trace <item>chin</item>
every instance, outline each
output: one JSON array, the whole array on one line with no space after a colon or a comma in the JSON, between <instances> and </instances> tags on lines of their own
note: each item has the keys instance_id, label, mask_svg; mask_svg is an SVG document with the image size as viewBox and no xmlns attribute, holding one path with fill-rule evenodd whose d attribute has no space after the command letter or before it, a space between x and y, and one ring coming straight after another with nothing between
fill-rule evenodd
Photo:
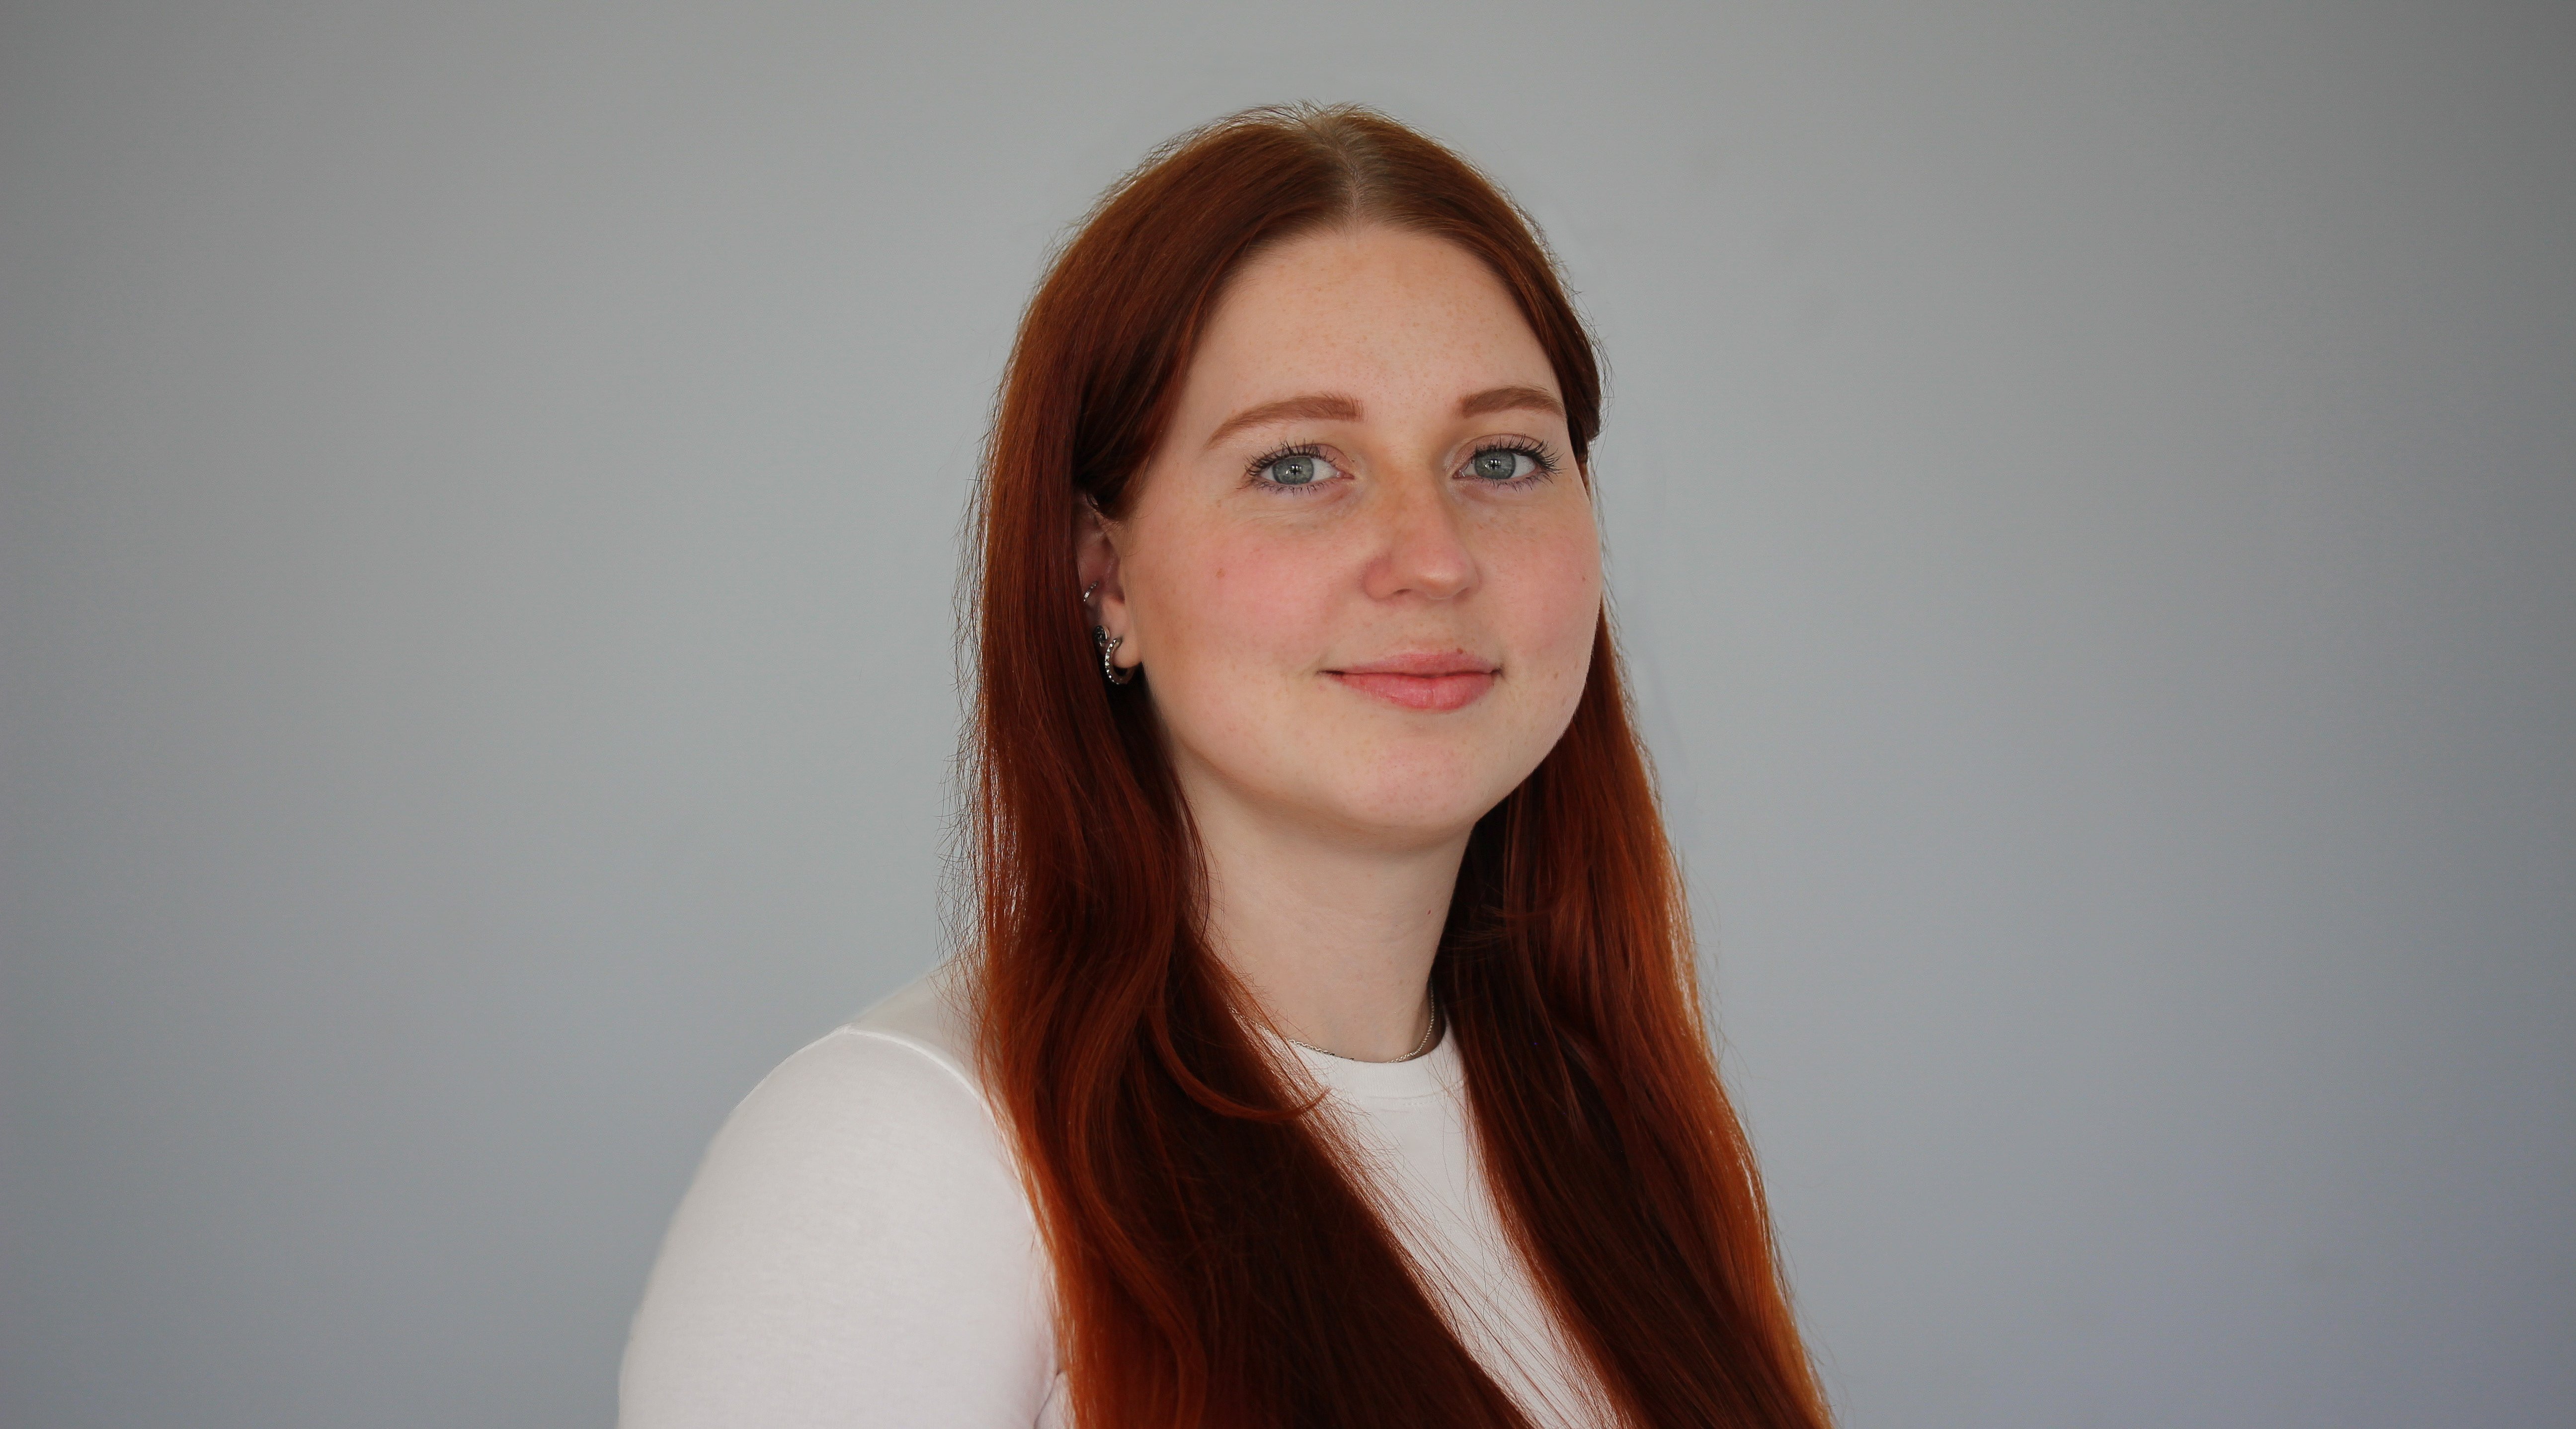
<instances>
[{"instance_id":1,"label":"chin","mask_svg":"<svg viewBox=\"0 0 2576 1429\"><path fill-rule=\"evenodd\" d=\"M1390 844L1409 845L1439 843L1467 831L1516 787L1518 779L1503 784L1490 777L1425 777L1426 771L1417 770L1344 784L1332 792L1329 801L1344 822Z\"/></svg>"}]
</instances>

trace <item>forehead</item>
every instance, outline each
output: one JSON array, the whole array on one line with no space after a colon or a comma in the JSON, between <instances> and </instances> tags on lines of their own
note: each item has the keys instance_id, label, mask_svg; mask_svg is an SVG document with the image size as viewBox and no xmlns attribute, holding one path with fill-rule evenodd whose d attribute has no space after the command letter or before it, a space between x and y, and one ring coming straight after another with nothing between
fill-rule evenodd
<instances>
[{"instance_id":1,"label":"forehead","mask_svg":"<svg viewBox=\"0 0 2576 1429\"><path fill-rule=\"evenodd\" d=\"M1253 257L1229 284L1200 342L1181 398L1184 414L1309 391L1376 389L1383 398L1453 402L1459 393L1515 384L1555 392L1554 374L1534 334L1504 285L1480 259L1451 242L1417 233L1370 225L1301 235Z\"/></svg>"}]
</instances>

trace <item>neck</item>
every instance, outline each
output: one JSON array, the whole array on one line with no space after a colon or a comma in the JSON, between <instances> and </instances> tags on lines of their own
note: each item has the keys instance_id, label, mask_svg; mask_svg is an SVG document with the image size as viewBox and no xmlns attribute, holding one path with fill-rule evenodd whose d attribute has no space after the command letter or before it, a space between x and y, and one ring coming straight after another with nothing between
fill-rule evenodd
<instances>
[{"instance_id":1,"label":"neck","mask_svg":"<svg viewBox=\"0 0 2576 1429\"><path fill-rule=\"evenodd\" d=\"M1425 844L1378 845L1352 836L1267 818L1218 792L1188 791L1208 871L1209 929L1213 950L1283 1035L1322 1052L1365 1061L1401 1060L1420 1048L1432 1013L1428 981L1467 839L1466 832Z\"/></svg>"}]
</instances>

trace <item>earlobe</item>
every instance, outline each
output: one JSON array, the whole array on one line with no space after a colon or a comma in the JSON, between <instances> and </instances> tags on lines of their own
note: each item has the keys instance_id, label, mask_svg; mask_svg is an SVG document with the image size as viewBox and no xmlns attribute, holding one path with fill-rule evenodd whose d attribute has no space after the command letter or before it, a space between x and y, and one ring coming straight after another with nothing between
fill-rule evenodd
<instances>
[{"instance_id":1,"label":"earlobe","mask_svg":"<svg viewBox=\"0 0 2576 1429\"><path fill-rule=\"evenodd\" d=\"M1142 659L1124 665L1118 664L1116 657L1125 637L1111 635L1102 622L1104 618L1094 604L1094 597L1099 588L1098 582L1086 587L1082 597L1088 618L1093 622L1090 627L1096 651L1100 660L1103 675L1111 685L1123 686L1132 682Z\"/></svg>"},{"instance_id":2,"label":"earlobe","mask_svg":"<svg viewBox=\"0 0 2576 1429\"><path fill-rule=\"evenodd\" d=\"M1112 686L1123 686L1133 682L1138 665L1122 666L1115 660L1123 639L1110 636L1103 626L1093 625L1092 632L1103 675Z\"/></svg>"},{"instance_id":3,"label":"earlobe","mask_svg":"<svg viewBox=\"0 0 2576 1429\"><path fill-rule=\"evenodd\" d=\"M1105 678L1113 685L1131 684L1141 663L1125 605L1116 535L1110 524L1086 498L1077 529L1077 571L1084 584L1081 594L1084 616ZM1129 658L1122 662L1117 658L1123 651Z\"/></svg>"}]
</instances>

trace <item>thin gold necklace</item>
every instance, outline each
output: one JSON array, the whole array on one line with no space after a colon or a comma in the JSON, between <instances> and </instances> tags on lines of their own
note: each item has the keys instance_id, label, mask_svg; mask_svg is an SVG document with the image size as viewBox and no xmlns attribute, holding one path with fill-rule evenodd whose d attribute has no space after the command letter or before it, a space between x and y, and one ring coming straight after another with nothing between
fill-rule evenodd
<instances>
[{"instance_id":1,"label":"thin gold necklace","mask_svg":"<svg viewBox=\"0 0 2576 1429\"><path fill-rule=\"evenodd\" d=\"M1436 997L1432 997L1425 1033L1415 1047L1403 1057L1393 1060L1397 1062L1406 1062L1422 1056L1432 1045L1441 1021ZM1283 1037L1294 1045L1319 1054L1344 1060L1364 1060L1345 1057L1283 1033Z\"/></svg>"}]
</instances>

